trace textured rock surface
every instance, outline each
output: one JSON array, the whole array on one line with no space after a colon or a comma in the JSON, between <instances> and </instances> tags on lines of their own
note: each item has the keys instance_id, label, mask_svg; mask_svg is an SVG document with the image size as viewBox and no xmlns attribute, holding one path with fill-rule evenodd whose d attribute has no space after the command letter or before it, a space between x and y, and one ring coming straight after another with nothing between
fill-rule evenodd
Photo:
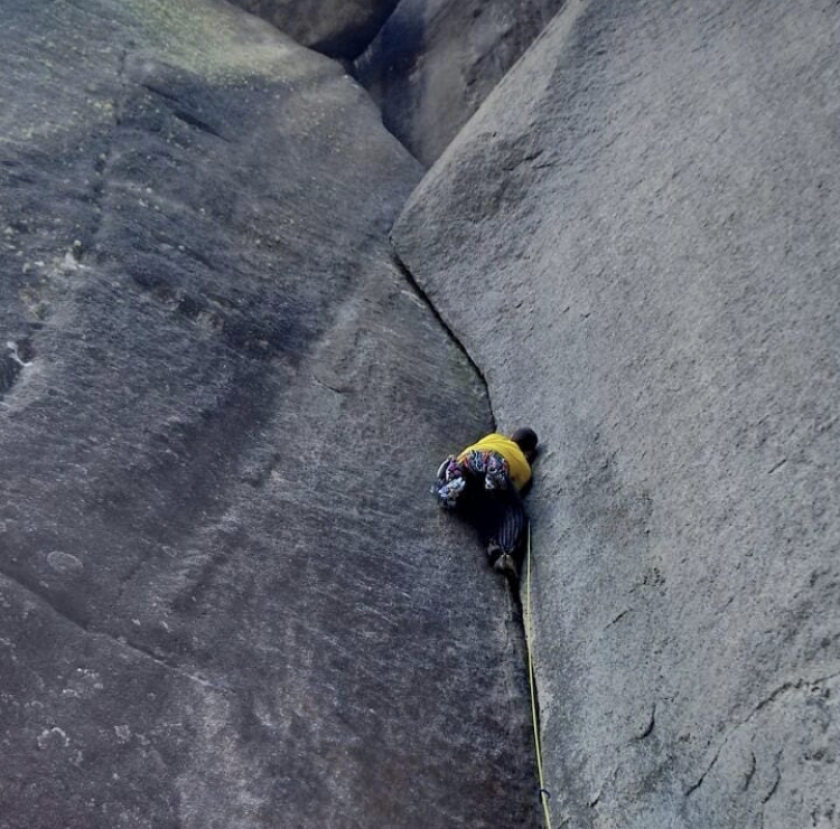
<instances>
[{"instance_id":1,"label":"textured rock surface","mask_svg":"<svg viewBox=\"0 0 840 829\"><path fill-rule=\"evenodd\" d=\"M435 161L493 88L563 4L563 0L402 0L370 46L356 63L356 73L382 109L384 123L418 159L429 166Z\"/></svg>"},{"instance_id":2,"label":"textured rock surface","mask_svg":"<svg viewBox=\"0 0 840 829\"><path fill-rule=\"evenodd\" d=\"M299 43L336 58L353 59L364 51L396 5L396 0L307 0L231 0L234 4L267 20L295 39Z\"/></svg>"},{"instance_id":3,"label":"textured rock surface","mask_svg":"<svg viewBox=\"0 0 840 829\"><path fill-rule=\"evenodd\" d=\"M0 122L0 292L0 753L0 826L4 829L322 827L532 826L527 707L507 596L465 530L439 516L427 492L429 471L443 453L489 424L484 391L463 356L391 262L386 233L421 169L383 128L366 94L333 63L292 43L258 18L210 0L81 0L4 3Z\"/></svg>"},{"instance_id":4,"label":"textured rock surface","mask_svg":"<svg viewBox=\"0 0 840 829\"><path fill-rule=\"evenodd\" d=\"M530 420L546 441L534 491L539 682L554 825L632 829L738 827L840 827L840 592L838 463L840 254L837 90L840 86L840 7L834 2L723 4L597 1L570 5L502 82L424 181L394 231L399 254L485 371L501 424Z\"/></svg>"}]
</instances>

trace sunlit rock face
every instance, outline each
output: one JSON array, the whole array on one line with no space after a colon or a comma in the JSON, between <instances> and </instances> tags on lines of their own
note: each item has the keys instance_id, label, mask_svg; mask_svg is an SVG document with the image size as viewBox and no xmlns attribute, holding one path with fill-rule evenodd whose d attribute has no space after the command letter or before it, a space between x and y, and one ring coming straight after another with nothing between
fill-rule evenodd
<instances>
[{"instance_id":1,"label":"sunlit rock face","mask_svg":"<svg viewBox=\"0 0 840 829\"><path fill-rule=\"evenodd\" d=\"M301 44L333 57L352 60L364 51L386 20L398 1L396 0L231 0L234 4L267 20Z\"/></svg>"},{"instance_id":2,"label":"sunlit rock face","mask_svg":"<svg viewBox=\"0 0 840 829\"><path fill-rule=\"evenodd\" d=\"M439 458L492 425L483 386L463 355L392 261L386 233L421 174L420 165L386 132L366 94L336 64L293 43L268 24L225 3L193 0L79 0L48 3L5 2L0 53L0 274L0 748L0 825L5 829L372 827L532 826L535 813L519 638L504 585L486 569L472 534L439 514L427 491Z\"/></svg>"},{"instance_id":3,"label":"sunlit rock face","mask_svg":"<svg viewBox=\"0 0 840 829\"><path fill-rule=\"evenodd\" d=\"M590 1L570 4L494 91L419 187L394 231L397 252L486 374L497 418L531 423L545 441L533 491L537 660L547 778L555 827L752 827L838 827L840 644L838 309L840 305L840 176L836 92L840 85L840 9L836 3L738 4Z\"/></svg>"},{"instance_id":4,"label":"sunlit rock face","mask_svg":"<svg viewBox=\"0 0 840 829\"><path fill-rule=\"evenodd\" d=\"M381 108L384 123L416 157L428 166L434 162L491 91L563 4L563 0L402 0L375 39L356 63L356 73Z\"/></svg>"}]
</instances>

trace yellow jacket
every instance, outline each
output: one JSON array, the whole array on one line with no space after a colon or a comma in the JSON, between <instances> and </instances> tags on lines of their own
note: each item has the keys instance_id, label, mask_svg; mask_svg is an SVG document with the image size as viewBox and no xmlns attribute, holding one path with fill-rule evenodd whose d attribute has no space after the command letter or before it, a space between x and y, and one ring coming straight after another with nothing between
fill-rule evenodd
<instances>
[{"instance_id":1,"label":"yellow jacket","mask_svg":"<svg viewBox=\"0 0 840 829\"><path fill-rule=\"evenodd\" d=\"M470 451L493 451L502 456L508 463L511 479L517 490L521 490L531 478L532 474L530 465L521 448L510 438L498 433L491 433L474 444L467 447L458 455L457 460L462 460Z\"/></svg>"}]
</instances>

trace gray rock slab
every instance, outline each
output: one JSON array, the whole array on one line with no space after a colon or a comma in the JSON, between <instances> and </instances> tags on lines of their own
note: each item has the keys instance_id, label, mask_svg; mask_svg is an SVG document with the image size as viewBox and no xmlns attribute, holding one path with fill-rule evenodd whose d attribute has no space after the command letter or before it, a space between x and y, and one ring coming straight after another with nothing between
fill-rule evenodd
<instances>
[{"instance_id":1,"label":"gray rock slab","mask_svg":"<svg viewBox=\"0 0 840 829\"><path fill-rule=\"evenodd\" d=\"M360 55L373 39L396 5L396 0L307 0L230 0L236 5L267 20L301 44L333 57L351 60Z\"/></svg>"},{"instance_id":2,"label":"gray rock slab","mask_svg":"<svg viewBox=\"0 0 840 829\"><path fill-rule=\"evenodd\" d=\"M815 0L797 5L641 2L599 2L569 5L501 83L420 185L394 231L398 253L483 370L501 427L531 422L544 439L533 492L537 666L553 823L583 828L838 827L840 726L840 526L838 414L840 410L840 166L837 97L840 80L840 6Z\"/></svg>"},{"instance_id":3,"label":"gray rock slab","mask_svg":"<svg viewBox=\"0 0 840 829\"><path fill-rule=\"evenodd\" d=\"M227 3L151 0L83 0L5 3L0 54L0 274L0 755L1 829L364 827L532 826L535 814L525 691L514 608L469 531L439 514L427 490L438 459L491 423L484 388L463 355L392 261L386 232L422 170L385 130L366 93L337 66Z\"/></svg>"},{"instance_id":4,"label":"gray rock slab","mask_svg":"<svg viewBox=\"0 0 840 829\"><path fill-rule=\"evenodd\" d=\"M356 73L381 108L384 123L417 158L430 167L491 91L563 4L563 0L402 0L355 66Z\"/></svg>"}]
</instances>

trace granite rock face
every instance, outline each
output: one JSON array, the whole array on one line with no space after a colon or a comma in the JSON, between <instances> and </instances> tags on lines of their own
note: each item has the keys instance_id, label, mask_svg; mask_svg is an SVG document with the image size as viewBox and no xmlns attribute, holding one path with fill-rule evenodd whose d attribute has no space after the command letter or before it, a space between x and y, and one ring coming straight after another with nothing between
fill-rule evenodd
<instances>
[{"instance_id":1,"label":"granite rock face","mask_svg":"<svg viewBox=\"0 0 840 829\"><path fill-rule=\"evenodd\" d=\"M402 0L369 47L356 63L356 73L381 108L384 123L421 162L431 166L491 91L563 4L563 0Z\"/></svg>"},{"instance_id":2,"label":"granite rock face","mask_svg":"<svg viewBox=\"0 0 840 829\"><path fill-rule=\"evenodd\" d=\"M422 170L385 130L366 94L333 62L299 47L265 23L223 2L188 0L14 0L4 5L0 163L0 292L0 619L0 828L17 829L316 827L534 826L527 706L511 603L469 532L439 514L428 493L428 478L440 457L491 424L483 385L392 260L386 232Z\"/></svg>"},{"instance_id":3,"label":"granite rock face","mask_svg":"<svg viewBox=\"0 0 840 829\"><path fill-rule=\"evenodd\" d=\"M396 0L307 0L230 0L236 5L267 20L300 43L332 57L351 60L360 55L375 36L396 5Z\"/></svg>"},{"instance_id":4,"label":"granite rock face","mask_svg":"<svg viewBox=\"0 0 840 829\"><path fill-rule=\"evenodd\" d=\"M399 255L486 374L496 415L503 426L530 421L545 441L533 492L537 658L546 763L554 825L626 829L840 827L840 518L838 414L840 410L840 180L837 91L840 86L840 6L823 0L789 4L586 0L564 9L480 109L417 190L393 233Z\"/></svg>"}]
</instances>

